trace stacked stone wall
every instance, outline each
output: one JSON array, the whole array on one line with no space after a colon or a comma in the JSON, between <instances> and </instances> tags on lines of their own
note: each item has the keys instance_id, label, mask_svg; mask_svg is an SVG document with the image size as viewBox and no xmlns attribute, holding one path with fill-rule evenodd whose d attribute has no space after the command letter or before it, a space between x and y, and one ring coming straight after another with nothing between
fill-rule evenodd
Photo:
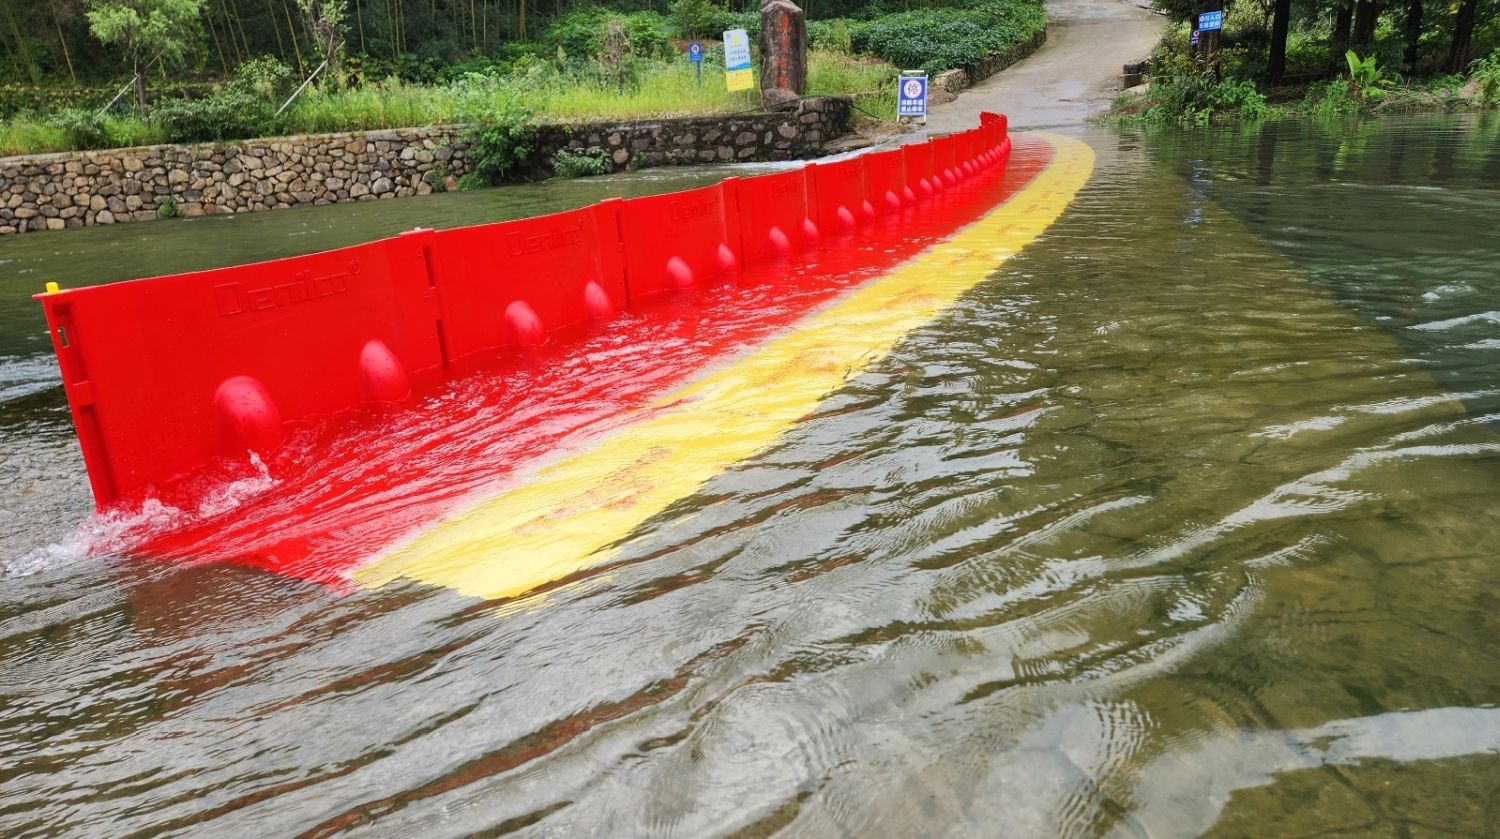
<instances>
[{"instance_id":1,"label":"stacked stone wall","mask_svg":"<svg viewBox=\"0 0 1500 839\"><path fill-rule=\"evenodd\" d=\"M169 145L0 159L0 235L152 220L163 216L238 213L298 206L391 199L457 187L457 180L474 169L462 126L435 127L307 136L185 146ZM526 177L546 177L559 150L600 148L610 170L677 164L793 159L816 156L828 142L846 133L853 113L847 99L819 97L801 100L779 110L718 117L542 127L533 157L520 169Z\"/></svg>"}]
</instances>

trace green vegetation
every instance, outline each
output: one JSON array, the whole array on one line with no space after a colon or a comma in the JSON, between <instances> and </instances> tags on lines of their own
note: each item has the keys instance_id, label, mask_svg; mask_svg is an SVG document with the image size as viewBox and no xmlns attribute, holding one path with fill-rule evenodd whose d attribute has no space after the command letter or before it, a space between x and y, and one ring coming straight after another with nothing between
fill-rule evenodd
<instances>
[{"instance_id":1,"label":"green vegetation","mask_svg":"<svg viewBox=\"0 0 1500 839\"><path fill-rule=\"evenodd\" d=\"M1363 112L1491 107L1500 101L1500 0L1462 0L1425 8L1421 0L1406 3L1328 0L1273 0L1263 3L1231 3L1216 50L1190 46L1190 21L1199 4L1185 0L1157 0L1179 23L1170 27L1148 62L1152 82L1147 92L1120 97L1111 116L1115 121L1186 125L1258 120L1277 116L1344 117Z\"/></svg>"},{"instance_id":2,"label":"green vegetation","mask_svg":"<svg viewBox=\"0 0 1500 839\"><path fill-rule=\"evenodd\" d=\"M490 178L514 168L512 148L526 148L531 125L733 112L744 105L725 91L718 42L707 40L701 87L685 57L685 37L714 38L727 27L758 32L758 0L617 0L606 4L564 0L542 7L516 0L0 0L0 155L171 142L222 141L259 136L469 123L487 139ZM820 0L810 6L809 94L851 94L866 115L893 113L896 67L946 70L965 66L1038 32L1045 23L1039 0ZM314 79L281 113L277 111L310 74ZM135 93L103 109L119 91Z\"/></svg>"},{"instance_id":3,"label":"green vegetation","mask_svg":"<svg viewBox=\"0 0 1500 839\"><path fill-rule=\"evenodd\" d=\"M554 163L554 175L560 179L571 179L605 174L610 170L605 150L596 146L581 150L563 149L557 153Z\"/></svg>"}]
</instances>

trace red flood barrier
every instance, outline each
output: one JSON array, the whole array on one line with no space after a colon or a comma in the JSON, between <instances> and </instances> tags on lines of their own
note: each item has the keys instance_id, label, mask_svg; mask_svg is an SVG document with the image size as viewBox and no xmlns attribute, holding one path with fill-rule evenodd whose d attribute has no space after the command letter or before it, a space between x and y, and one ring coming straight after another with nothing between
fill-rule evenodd
<instances>
[{"instance_id":1,"label":"red flood barrier","mask_svg":"<svg viewBox=\"0 0 1500 839\"><path fill-rule=\"evenodd\" d=\"M726 273L737 271L739 264L738 244L739 224L731 202L734 188L732 180L715 186L622 201L619 212L621 240L631 243L624 256L629 301L632 305L665 294L707 284Z\"/></svg>"},{"instance_id":2,"label":"red flood barrier","mask_svg":"<svg viewBox=\"0 0 1500 839\"><path fill-rule=\"evenodd\" d=\"M41 295L96 501L100 505L149 484L155 484L221 457L273 450L282 441L284 421L337 411L368 401L404 401L414 388L440 381L442 360L436 335L437 303L417 237L396 238L307 256Z\"/></svg>"},{"instance_id":3,"label":"red flood barrier","mask_svg":"<svg viewBox=\"0 0 1500 839\"><path fill-rule=\"evenodd\" d=\"M950 136L930 140L928 145L932 148L934 176L941 181L941 185L945 188L955 186L960 181L959 172L955 170L956 158L956 147L954 138Z\"/></svg>"},{"instance_id":4,"label":"red flood barrier","mask_svg":"<svg viewBox=\"0 0 1500 839\"><path fill-rule=\"evenodd\" d=\"M1007 159L1010 143L1004 116L984 114L981 127L963 134L691 190L626 200L610 199L586 208L544 216L440 231L419 230L364 245L260 263L36 295L44 309L94 494L100 508L223 459L278 449L288 424L374 402L401 402L505 349L573 340L620 310L712 282L747 265L773 264L855 230Z\"/></svg>"},{"instance_id":5,"label":"red flood barrier","mask_svg":"<svg viewBox=\"0 0 1500 839\"><path fill-rule=\"evenodd\" d=\"M906 195L906 179L905 156L900 149L864 154L866 188L867 196L880 212L894 213L915 200L915 194Z\"/></svg>"},{"instance_id":6,"label":"red flood barrier","mask_svg":"<svg viewBox=\"0 0 1500 839\"><path fill-rule=\"evenodd\" d=\"M452 363L502 347L536 347L558 332L570 336L582 333L589 323L606 321L627 304L618 222L620 200L613 200L579 210L526 219L425 233L424 245L433 277L442 277L440 330L444 356Z\"/></svg>"},{"instance_id":7,"label":"red flood barrier","mask_svg":"<svg viewBox=\"0 0 1500 839\"><path fill-rule=\"evenodd\" d=\"M863 156L830 163L809 164L809 186L815 208L815 218L819 228L827 233L842 235L853 234L860 226L870 223L875 217L874 206L866 199Z\"/></svg>"},{"instance_id":8,"label":"red flood barrier","mask_svg":"<svg viewBox=\"0 0 1500 839\"><path fill-rule=\"evenodd\" d=\"M810 215L807 183L808 169L804 168L739 180L736 184L737 207L740 224L740 238L744 261L749 264L783 258L791 254L817 245L821 238L821 231Z\"/></svg>"},{"instance_id":9,"label":"red flood barrier","mask_svg":"<svg viewBox=\"0 0 1500 839\"><path fill-rule=\"evenodd\" d=\"M935 183L935 173L933 167L933 153L932 144L926 143L904 145L901 150L904 158L908 188L914 191L919 199L925 199L934 195L941 187L940 181Z\"/></svg>"}]
</instances>

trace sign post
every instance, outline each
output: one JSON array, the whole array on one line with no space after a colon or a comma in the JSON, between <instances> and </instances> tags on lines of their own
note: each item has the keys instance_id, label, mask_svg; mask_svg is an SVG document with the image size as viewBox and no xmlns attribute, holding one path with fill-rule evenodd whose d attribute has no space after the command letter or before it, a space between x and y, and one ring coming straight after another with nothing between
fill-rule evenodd
<instances>
[{"instance_id":1,"label":"sign post","mask_svg":"<svg viewBox=\"0 0 1500 839\"><path fill-rule=\"evenodd\" d=\"M702 80L703 46L701 41L690 41L688 52L689 58L695 69L697 85L701 88Z\"/></svg>"},{"instance_id":2,"label":"sign post","mask_svg":"<svg viewBox=\"0 0 1500 839\"><path fill-rule=\"evenodd\" d=\"M1211 57L1216 50L1223 25L1224 13L1222 9L1222 0L1210 0L1195 18L1191 43L1206 57Z\"/></svg>"},{"instance_id":3,"label":"sign post","mask_svg":"<svg viewBox=\"0 0 1500 839\"><path fill-rule=\"evenodd\" d=\"M897 115L899 121L910 123L919 117L924 126L927 121L927 103L928 75L923 71L903 71L898 79Z\"/></svg>"},{"instance_id":4,"label":"sign post","mask_svg":"<svg viewBox=\"0 0 1500 839\"><path fill-rule=\"evenodd\" d=\"M747 96L754 84L748 35L744 29L733 29L723 32L726 79L726 84L728 92L747 91Z\"/></svg>"}]
</instances>

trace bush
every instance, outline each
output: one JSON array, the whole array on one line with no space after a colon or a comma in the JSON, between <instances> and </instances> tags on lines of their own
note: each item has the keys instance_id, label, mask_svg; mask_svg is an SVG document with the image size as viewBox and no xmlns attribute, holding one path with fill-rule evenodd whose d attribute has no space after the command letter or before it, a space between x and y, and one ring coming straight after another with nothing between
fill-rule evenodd
<instances>
[{"instance_id":1,"label":"bush","mask_svg":"<svg viewBox=\"0 0 1500 839\"><path fill-rule=\"evenodd\" d=\"M150 118L164 133L168 142L179 143L209 142L262 136L270 130L274 108L265 100L240 90L227 90L199 100L171 100L157 104L151 111Z\"/></svg>"},{"instance_id":2,"label":"bush","mask_svg":"<svg viewBox=\"0 0 1500 839\"><path fill-rule=\"evenodd\" d=\"M266 56L245 61L236 68L235 76L226 86L229 91L242 93L279 104L289 96L299 82L290 67L274 57Z\"/></svg>"},{"instance_id":3,"label":"bush","mask_svg":"<svg viewBox=\"0 0 1500 839\"><path fill-rule=\"evenodd\" d=\"M609 170L607 152L596 146L581 150L564 148L557 152L554 162L554 171L557 178L569 179L607 174Z\"/></svg>"},{"instance_id":4,"label":"bush","mask_svg":"<svg viewBox=\"0 0 1500 839\"><path fill-rule=\"evenodd\" d=\"M1041 5L1033 0L984 0L971 8L932 8L894 14L857 25L851 30L853 48L859 52L878 56L903 69L923 69L933 73L974 65L991 53L1001 51L1018 42L1031 38L1045 27L1045 17Z\"/></svg>"},{"instance_id":5,"label":"bush","mask_svg":"<svg viewBox=\"0 0 1500 839\"><path fill-rule=\"evenodd\" d=\"M1500 53L1493 53L1485 58L1472 62L1469 68L1472 80L1478 83L1478 91L1481 102L1488 104L1500 103Z\"/></svg>"},{"instance_id":6,"label":"bush","mask_svg":"<svg viewBox=\"0 0 1500 839\"><path fill-rule=\"evenodd\" d=\"M1216 78L1211 72L1158 80L1147 95L1150 103L1141 119L1147 122L1204 126L1212 123L1238 120L1251 121L1263 119L1271 114L1271 109L1253 81Z\"/></svg>"},{"instance_id":7,"label":"bush","mask_svg":"<svg viewBox=\"0 0 1500 839\"><path fill-rule=\"evenodd\" d=\"M68 109L54 115L47 121L62 131L70 147L77 149L103 149L113 147L115 143L106 120L98 111L89 109Z\"/></svg>"},{"instance_id":8,"label":"bush","mask_svg":"<svg viewBox=\"0 0 1500 839\"><path fill-rule=\"evenodd\" d=\"M717 8L708 0L673 0L670 7L670 17L680 35L685 38L703 38L715 33L713 28L717 18Z\"/></svg>"},{"instance_id":9,"label":"bush","mask_svg":"<svg viewBox=\"0 0 1500 839\"><path fill-rule=\"evenodd\" d=\"M808 21L807 27L809 47L844 54L849 54L853 52L852 38L849 22L843 19L834 19L825 21Z\"/></svg>"},{"instance_id":10,"label":"bush","mask_svg":"<svg viewBox=\"0 0 1500 839\"><path fill-rule=\"evenodd\" d=\"M491 184L496 184L515 174L529 159L534 151L536 131L532 112L520 104L519 98L510 97L492 98L482 112L464 114L471 126L465 134L470 146L468 155L475 171L465 177L467 183L461 183L462 188L471 188L476 180Z\"/></svg>"},{"instance_id":11,"label":"bush","mask_svg":"<svg viewBox=\"0 0 1500 839\"><path fill-rule=\"evenodd\" d=\"M673 57L675 51L665 33L667 20L654 12L639 12L623 14L599 7L585 7L565 14L549 27L548 40L554 47L559 48L573 61L587 59L600 53L610 22L617 22L623 27L635 57L645 59Z\"/></svg>"}]
</instances>

